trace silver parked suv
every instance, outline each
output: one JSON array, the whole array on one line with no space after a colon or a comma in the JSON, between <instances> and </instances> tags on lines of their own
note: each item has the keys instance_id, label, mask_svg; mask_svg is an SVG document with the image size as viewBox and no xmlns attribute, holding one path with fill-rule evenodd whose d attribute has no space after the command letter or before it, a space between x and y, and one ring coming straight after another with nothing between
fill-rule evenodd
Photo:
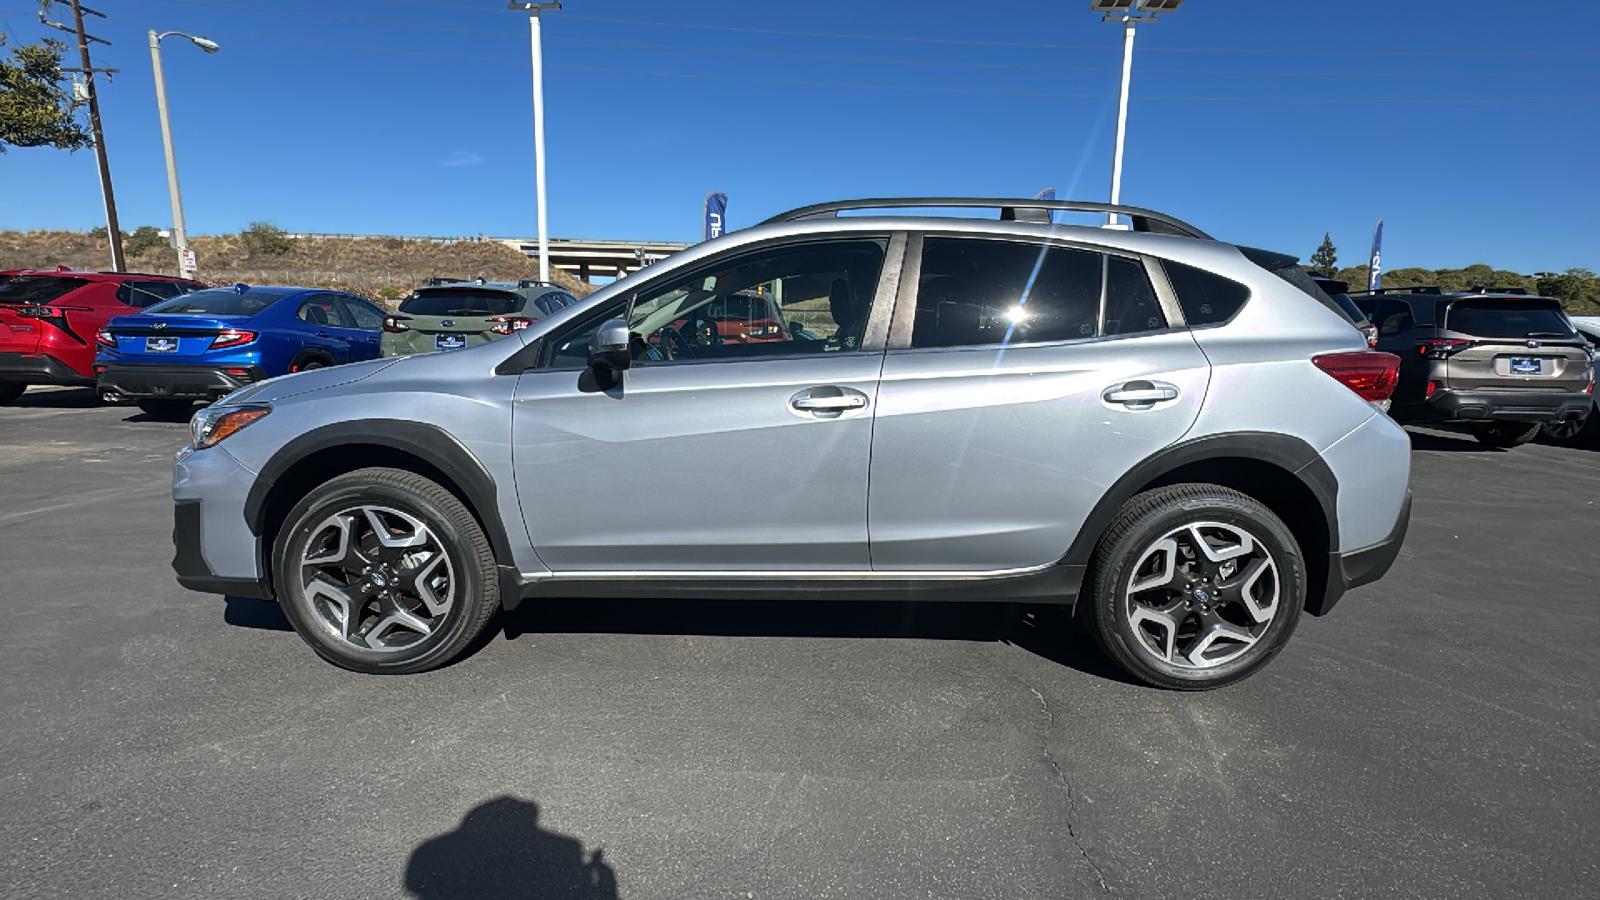
<instances>
[{"instance_id":1,"label":"silver parked suv","mask_svg":"<svg viewBox=\"0 0 1600 900\"><path fill-rule=\"evenodd\" d=\"M199 413L175 467L177 574L188 588L278 600L302 637L329 662L366 673L409 673L443 665L474 643L500 608L543 597L991 600L1074 604L1097 641L1126 671L1154 685L1211 689L1252 674L1284 647L1302 611L1325 614L1348 588L1378 579L1396 558L1409 516L1409 439L1382 410L1395 383L1398 359L1374 351L1289 257L1237 248L1152 210L1052 201L909 198L811 206L692 247L500 340L450 353L373 361L278 378L247 387ZM1050 209L1122 213L1132 230L1050 224ZM710 306L756 310L761 322L685 328ZM998 221L928 213L956 208L1001 209ZM923 209L918 215L837 216L843 210ZM772 299L759 306L728 301L739 293ZM729 339L760 327L763 340Z\"/></svg>"}]
</instances>

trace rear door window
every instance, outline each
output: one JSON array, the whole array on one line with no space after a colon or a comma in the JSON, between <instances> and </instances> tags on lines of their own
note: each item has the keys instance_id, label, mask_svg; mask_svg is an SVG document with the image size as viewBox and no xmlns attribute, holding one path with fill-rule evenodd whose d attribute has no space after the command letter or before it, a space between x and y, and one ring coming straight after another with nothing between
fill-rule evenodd
<instances>
[{"instance_id":1,"label":"rear door window","mask_svg":"<svg viewBox=\"0 0 1600 900\"><path fill-rule=\"evenodd\" d=\"M339 297L338 299L349 321L353 322L353 327L364 330L377 330L381 328L383 315L380 311L365 302L352 297Z\"/></svg>"},{"instance_id":2,"label":"rear door window","mask_svg":"<svg viewBox=\"0 0 1600 900\"><path fill-rule=\"evenodd\" d=\"M463 316L467 317L507 315L518 311L523 297L515 292L476 288L422 288L400 305L399 312L416 316Z\"/></svg>"},{"instance_id":3,"label":"rear door window","mask_svg":"<svg viewBox=\"0 0 1600 900\"><path fill-rule=\"evenodd\" d=\"M1054 246L990 240L932 237L925 239L911 347L924 348L1052 342L1090 338L1099 333L1103 256L1094 252Z\"/></svg>"},{"instance_id":4,"label":"rear door window","mask_svg":"<svg viewBox=\"0 0 1600 900\"><path fill-rule=\"evenodd\" d=\"M1405 333L1413 328L1415 323L1410 306L1403 302L1395 300L1382 300L1377 305L1373 322L1378 327L1380 337L1387 337Z\"/></svg>"},{"instance_id":5,"label":"rear door window","mask_svg":"<svg viewBox=\"0 0 1600 900\"><path fill-rule=\"evenodd\" d=\"M1444 327L1450 331L1485 338L1571 338L1575 336L1572 326L1563 313L1552 304L1534 301L1485 298L1456 301L1449 307L1445 318Z\"/></svg>"},{"instance_id":6,"label":"rear door window","mask_svg":"<svg viewBox=\"0 0 1600 900\"><path fill-rule=\"evenodd\" d=\"M1124 257L1110 256L1107 261L1104 330L1105 335L1131 334L1163 330L1169 326L1143 264L1138 261Z\"/></svg>"},{"instance_id":7,"label":"rear door window","mask_svg":"<svg viewBox=\"0 0 1600 900\"><path fill-rule=\"evenodd\" d=\"M116 296L121 303L139 308L144 308L159 302L176 297L189 292L193 288L180 283L160 281L126 281L117 289Z\"/></svg>"},{"instance_id":8,"label":"rear door window","mask_svg":"<svg viewBox=\"0 0 1600 900\"><path fill-rule=\"evenodd\" d=\"M324 325L336 327L354 327L346 318L339 302L340 298L331 294L315 294L305 300L297 312L299 318L314 325Z\"/></svg>"}]
</instances>

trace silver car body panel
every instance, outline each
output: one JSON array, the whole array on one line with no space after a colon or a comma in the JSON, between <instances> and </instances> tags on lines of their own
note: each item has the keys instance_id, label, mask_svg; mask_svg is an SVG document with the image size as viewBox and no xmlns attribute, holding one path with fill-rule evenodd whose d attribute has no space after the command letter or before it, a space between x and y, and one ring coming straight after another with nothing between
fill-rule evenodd
<instances>
[{"instance_id":1,"label":"silver car body panel","mask_svg":"<svg viewBox=\"0 0 1600 900\"><path fill-rule=\"evenodd\" d=\"M187 454L176 465L174 498L201 501L202 556L218 579L262 578L260 537L241 525L254 472L277 471L288 443L330 425L358 429L399 420L441 430L492 477L493 510L504 526L510 567L528 584L548 578L709 577L903 578L1013 574L1046 568L1068 550L1093 506L1119 478L1174 444L1222 435L1265 433L1296 439L1320 455L1338 485L1338 549L1366 548L1395 529L1410 467L1405 433L1358 396L1308 362L1316 354L1366 349L1350 324L1221 242L1066 225L894 216L815 219L750 228L699 244L621 280L505 339L449 353L389 359L290 376L252 387L244 401L272 403L274 412L217 447ZM723 254L774 240L853 234L948 233L1048 241L1200 267L1249 286L1253 296L1227 324L1151 334L1008 348L912 350L643 366L626 371L620 393L583 393L573 369L495 373L510 357L656 281ZM867 407L828 421L801 417L787 405L794 392L819 384L845 386L868 396ZM1137 411L1104 401L1105 388L1135 380L1170 383L1177 397ZM1173 302L1159 271L1151 272L1164 301Z\"/></svg>"}]
</instances>

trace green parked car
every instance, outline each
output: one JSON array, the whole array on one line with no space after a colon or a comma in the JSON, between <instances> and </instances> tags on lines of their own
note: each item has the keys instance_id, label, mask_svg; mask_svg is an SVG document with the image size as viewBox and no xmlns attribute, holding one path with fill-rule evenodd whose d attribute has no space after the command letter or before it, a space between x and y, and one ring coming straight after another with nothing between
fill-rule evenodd
<instances>
[{"instance_id":1,"label":"green parked car","mask_svg":"<svg viewBox=\"0 0 1600 900\"><path fill-rule=\"evenodd\" d=\"M487 342L521 329L577 301L566 290L551 284L528 280L513 283L477 281L422 286L402 301L396 313L384 317L381 353L386 357L456 349Z\"/></svg>"}]
</instances>

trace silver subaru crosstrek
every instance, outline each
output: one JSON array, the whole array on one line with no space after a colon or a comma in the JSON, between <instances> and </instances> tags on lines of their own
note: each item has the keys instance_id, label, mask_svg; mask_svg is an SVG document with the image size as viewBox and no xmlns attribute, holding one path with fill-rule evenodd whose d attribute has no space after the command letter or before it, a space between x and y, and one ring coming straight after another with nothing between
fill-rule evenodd
<instances>
[{"instance_id":1,"label":"silver subaru crosstrek","mask_svg":"<svg viewBox=\"0 0 1600 900\"><path fill-rule=\"evenodd\" d=\"M543 597L957 600L1070 604L1117 664L1147 683L1186 690L1216 687L1251 675L1284 647L1302 612L1325 614L1348 588L1379 579L1397 556L1409 517L1409 439L1384 412L1399 360L1375 351L1290 257L1236 247L1153 210L1054 201L914 197L808 206L680 252L500 341L450 352L348 365L278 378L241 389L198 414L175 466L177 580L193 589L279 601L302 638L329 662L366 673L409 673L440 666L470 648L500 609ZM1052 224L1050 210L1117 212L1131 223L1117 228ZM771 298L748 328L726 320L735 294ZM714 330L690 326L713 307L723 318ZM995 220L948 213L999 208Z\"/></svg>"}]
</instances>

